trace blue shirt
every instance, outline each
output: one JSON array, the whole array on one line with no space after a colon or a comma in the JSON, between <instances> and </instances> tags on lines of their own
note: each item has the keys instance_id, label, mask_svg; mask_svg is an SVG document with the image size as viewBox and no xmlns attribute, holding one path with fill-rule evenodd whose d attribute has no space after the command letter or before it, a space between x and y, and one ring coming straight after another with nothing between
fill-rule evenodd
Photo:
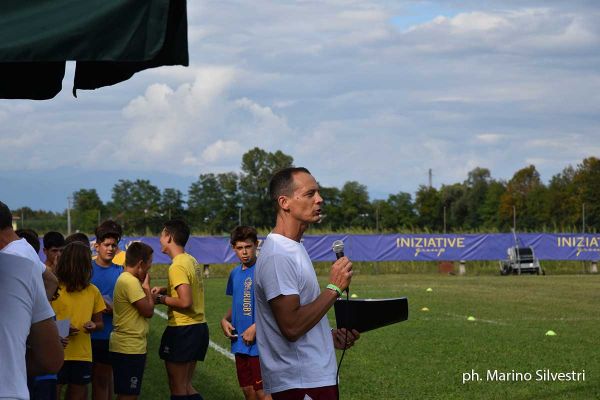
<instances>
[{"instance_id":1,"label":"blue shirt","mask_svg":"<svg viewBox=\"0 0 600 400\"><path fill-rule=\"evenodd\" d=\"M123 271L123 267L111 263L108 267L102 267L97 264L96 261L92 261L93 271L91 283L97 287L103 297L108 296L112 302L115 284L118 278ZM104 325L103 331L92 332L91 337L92 340L109 340L113 327L113 314L102 313Z\"/></svg>"},{"instance_id":2,"label":"blue shirt","mask_svg":"<svg viewBox=\"0 0 600 400\"><path fill-rule=\"evenodd\" d=\"M231 342L232 353L239 353L254 356L258 356L258 347L255 342L249 346L244 343L242 339L243 332L251 326L255 321L254 294L254 265L243 270L241 265L239 265L231 271L227 285L226 291L226 295L232 296L232 324L235 328L239 336Z\"/></svg>"}]
</instances>

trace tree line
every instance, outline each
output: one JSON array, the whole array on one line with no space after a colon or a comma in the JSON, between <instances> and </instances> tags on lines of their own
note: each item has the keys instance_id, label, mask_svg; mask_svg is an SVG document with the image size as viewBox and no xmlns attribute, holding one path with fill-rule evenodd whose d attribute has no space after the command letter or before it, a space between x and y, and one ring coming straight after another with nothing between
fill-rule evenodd
<instances>
[{"instance_id":1,"label":"tree line","mask_svg":"<svg viewBox=\"0 0 600 400\"><path fill-rule=\"evenodd\" d=\"M508 231L515 225L518 231L599 232L600 225L600 158L588 157L575 167L568 166L551 178L548 184L544 183L534 165L517 170L510 180L493 179L488 169L478 167L469 172L465 181L442 186L438 188L421 185L414 196L404 191L389 195L387 199L370 199L367 186L355 181L348 181L341 187L321 187L321 194L325 200L323 220L317 229L330 232L354 231L377 232L449 232ZM274 225L274 212L268 196L268 181L276 170L293 165L293 157L280 151L268 152L256 147L243 155L240 173L233 172L200 174L197 180L190 185L186 197L179 189L167 188L162 191L148 180L120 180L113 186L111 200L104 204L95 189L81 189L73 193L72 224L73 229L91 234L100 220L111 218L122 224L127 234L158 234L164 220L171 218L185 218L195 232L216 235L227 233L240 223L268 229ZM14 211L16 216L27 215L25 226L40 230L66 230L65 220L66 212L56 213L22 208ZM36 226L35 221L44 221Z\"/></svg>"}]
</instances>

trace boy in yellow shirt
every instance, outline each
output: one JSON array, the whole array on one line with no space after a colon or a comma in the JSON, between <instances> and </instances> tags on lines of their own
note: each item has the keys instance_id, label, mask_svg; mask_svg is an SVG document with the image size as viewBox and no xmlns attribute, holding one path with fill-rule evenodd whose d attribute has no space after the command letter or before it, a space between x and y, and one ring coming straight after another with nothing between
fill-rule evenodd
<instances>
[{"instance_id":1,"label":"boy in yellow shirt","mask_svg":"<svg viewBox=\"0 0 600 400\"><path fill-rule=\"evenodd\" d=\"M140 393L145 365L147 349L147 336L149 329L149 324L147 318L153 317L154 307L154 301L150 291L150 278L148 272L151 266L153 251L151 247L141 242L134 242L127 249L125 259L125 270L116 281L113 299L113 330L110 337L109 349L113 367L114 391L119 400L136 400Z\"/></svg>"},{"instance_id":2,"label":"boy in yellow shirt","mask_svg":"<svg viewBox=\"0 0 600 400\"><path fill-rule=\"evenodd\" d=\"M193 388L192 383L193 374L198 360L204 360L209 340L209 335L204 312L204 291L202 277L202 272L195 258L185 252L184 248L190 236L190 230L186 223L180 220L171 220L166 222L160 236L161 251L166 254L173 260L168 272L168 287L153 287L152 292L156 303L168 305L168 325L163 334L159 350L159 355L165 362L171 395L171 400L202 400L201 395Z\"/></svg>"}]
</instances>

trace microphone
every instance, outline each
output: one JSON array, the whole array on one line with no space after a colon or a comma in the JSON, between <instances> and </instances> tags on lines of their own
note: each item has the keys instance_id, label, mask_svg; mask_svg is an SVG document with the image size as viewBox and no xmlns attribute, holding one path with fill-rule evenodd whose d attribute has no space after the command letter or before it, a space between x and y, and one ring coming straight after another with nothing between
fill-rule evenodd
<instances>
[{"instance_id":1,"label":"microphone","mask_svg":"<svg viewBox=\"0 0 600 400\"><path fill-rule=\"evenodd\" d=\"M337 240L333 242L332 249L336 256L336 259L341 259L339 258L344 257L344 242L341 240ZM348 294L349 292L349 287L348 286L345 290Z\"/></svg>"},{"instance_id":2,"label":"microphone","mask_svg":"<svg viewBox=\"0 0 600 400\"><path fill-rule=\"evenodd\" d=\"M344 257L344 242L341 240L337 240L335 241L334 241L332 246L332 250L336 255L336 259L341 259L339 258Z\"/></svg>"}]
</instances>

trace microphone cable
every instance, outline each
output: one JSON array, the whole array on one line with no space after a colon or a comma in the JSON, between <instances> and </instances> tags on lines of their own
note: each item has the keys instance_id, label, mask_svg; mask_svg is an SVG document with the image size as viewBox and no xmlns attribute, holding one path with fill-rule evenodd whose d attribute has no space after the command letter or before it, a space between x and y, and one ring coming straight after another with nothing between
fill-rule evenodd
<instances>
[{"instance_id":1,"label":"microphone cable","mask_svg":"<svg viewBox=\"0 0 600 400\"><path fill-rule=\"evenodd\" d=\"M339 375L341 367L342 362L347 348L348 340L348 336L349 328L346 328L346 332L344 342L344 347L339 362L337 366L336 376L337 390L337 400L340 400L340 392ZM349 287L346 291L346 298L347 302L346 313L346 321L350 322L350 316L349 293Z\"/></svg>"}]
</instances>

